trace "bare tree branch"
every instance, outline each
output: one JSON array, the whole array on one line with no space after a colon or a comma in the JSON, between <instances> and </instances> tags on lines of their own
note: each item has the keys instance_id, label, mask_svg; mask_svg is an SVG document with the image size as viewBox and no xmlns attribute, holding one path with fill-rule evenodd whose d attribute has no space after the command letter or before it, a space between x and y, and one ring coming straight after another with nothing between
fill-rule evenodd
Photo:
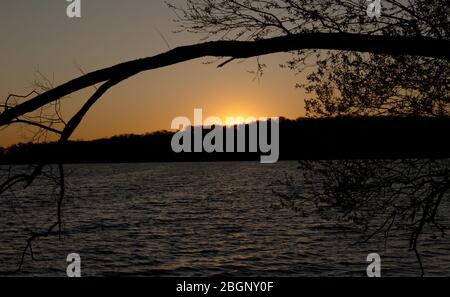
<instances>
[{"instance_id":1,"label":"bare tree branch","mask_svg":"<svg viewBox=\"0 0 450 297\"><path fill-rule=\"evenodd\" d=\"M108 80L118 80L116 84L143 71L160 68L198 58L211 56L216 57L246 58L274 53L306 49L314 49L337 50L365 52L380 54L397 55L408 55L439 58L441 59L450 60L450 41L424 37L377 36L373 35L338 33L306 33L272 38L263 40L249 41L217 41L176 48L165 53L151 57L127 62L89 73L50 90L14 107L6 109L0 116L0 127L9 124L12 120L72 93Z\"/></svg>"}]
</instances>

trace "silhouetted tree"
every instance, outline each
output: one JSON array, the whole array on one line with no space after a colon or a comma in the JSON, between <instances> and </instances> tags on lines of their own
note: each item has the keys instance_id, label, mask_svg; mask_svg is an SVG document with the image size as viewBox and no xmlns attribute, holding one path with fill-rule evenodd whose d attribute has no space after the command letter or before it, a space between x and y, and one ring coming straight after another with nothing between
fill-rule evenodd
<instances>
[{"instance_id":1,"label":"silhouetted tree","mask_svg":"<svg viewBox=\"0 0 450 297\"><path fill-rule=\"evenodd\" d=\"M230 1L188 0L185 7L172 6L180 17L179 21L182 29L201 34L208 39L255 40L277 36L318 33L347 34L396 38L429 38L448 41L450 37L450 5L446 0L382 1L381 17L375 19L367 17L368 1L364 0L337 1L333 0L315 1L308 0ZM376 53L377 45L370 45L369 53L327 50L310 49L293 52L292 59L284 65L295 71L303 71L312 64L313 69L308 76L308 80L298 85L314 95L306 101L307 114L313 116L362 115L427 115L431 116L448 115L450 98L450 73L448 60L441 57L412 57L405 51L398 53L406 55L387 56ZM413 47L421 46L418 41Z\"/></svg>"},{"instance_id":2,"label":"silhouetted tree","mask_svg":"<svg viewBox=\"0 0 450 297\"><path fill-rule=\"evenodd\" d=\"M283 66L297 72L308 71L307 81L297 84L311 95L306 101L306 113L312 117L360 116L407 116L448 117L450 110L450 61L442 57L411 56L404 52L400 55L387 55L374 51L363 52L327 50L310 49L293 52L292 59ZM352 0L348 1L275 0L253 1L230 1L188 0L185 7L171 6L178 12L181 28L201 34L207 39L256 40L282 35L288 36L307 33L361 34L365 36L380 36L396 38L428 38L448 41L450 37L450 4L444 0L382 1L381 15L377 18L367 18L367 1ZM410 248L414 250L424 275L417 242L425 227L431 225L443 230L435 220L438 208L449 189L449 165L446 160L424 160L353 160L301 162L306 182L317 185L314 195L306 195L303 187L280 194L284 204L298 210L302 208L294 202L314 202L320 212L339 210L343 218L353 220L368 232L375 230L367 239L383 231L387 236L394 225L401 226L411 231ZM385 217L382 227L368 224L373 221L379 222L380 217ZM293 188L292 182L286 181L287 188Z\"/></svg>"},{"instance_id":3,"label":"silhouetted tree","mask_svg":"<svg viewBox=\"0 0 450 297\"><path fill-rule=\"evenodd\" d=\"M179 47L159 55L127 62L85 74L59 86L54 87L49 80L37 84L36 90L25 96L10 95L3 104L0 116L0 128L18 123L36 127L40 133L52 133L58 135L60 144L66 143L92 106L112 87L141 72L159 68L202 57L227 57L218 67L224 66L235 59L247 58L280 52L293 52L293 58L285 65L297 71L303 71L310 62L318 65L309 77L308 90L316 95L307 101L307 110L311 115L376 114L418 114L441 115L448 111L448 64L450 60L449 21L449 6L446 0L383 1L383 10L379 20L367 17L367 2L363 0L336 1L288 0L243 1L215 0L187 0L184 8L169 4L179 15L180 29L202 34L210 41L189 46ZM43 172L46 164L36 164L30 173L11 174L8 170L0 187L0 195L21 185L28 188ZM91 97L87 98L82 108L67 121L60 116L59 107L71 94L90 87L96 87ZM45 232L32 232L23 255L32 250L32 241L39 237L52 235L58 226L61 233L61 207L65 191L63 165L58 164L59 174L54 180L60 189L56 222Z\"/></svg>"}]
</instances>

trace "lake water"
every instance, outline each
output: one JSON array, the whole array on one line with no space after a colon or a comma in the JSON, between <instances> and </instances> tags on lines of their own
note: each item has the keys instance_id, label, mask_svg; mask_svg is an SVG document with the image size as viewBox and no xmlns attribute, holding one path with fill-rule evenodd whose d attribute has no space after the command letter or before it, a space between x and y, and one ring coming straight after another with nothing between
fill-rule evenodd
<instances>
[{"instance_id":1,"label":"lake water","mask_svg":"<svg viewBox=\"0 0 450 297\"><path fill-rule=\"evenodd\" d=\"M69 253L77 253L81 255L83 276L137 275L146 276L365 276L367 254L375 252L382 256L382 275L387 276L417 276L421 274L414 253L408 250L408 242L394 236L385 250L384 241L375 240L366 244L353 245L358 239L349 225L345 230L316 216L303 217L290 209L279 208L279 199L273 192L275 182L289 175L301 184L300 170L296 162L282 162L270 165L248 162L227 162L221 163L117 164L67 165L67 195L64 205L64 232L61 240L54 236L38 240L33 246L36 260L32 261L27 255L22 275L65 276L66 258ZM54 220L55 197L50 196L48 186L42 182L26 192L18 192L1 196L0 213L0 273L8 275L17 268L26 241L27 229L40 230ZM435 238L427 234L423 238L420 246L427 275L450 275L450 242L448 238Z\"/></svg>"}]
</instances>

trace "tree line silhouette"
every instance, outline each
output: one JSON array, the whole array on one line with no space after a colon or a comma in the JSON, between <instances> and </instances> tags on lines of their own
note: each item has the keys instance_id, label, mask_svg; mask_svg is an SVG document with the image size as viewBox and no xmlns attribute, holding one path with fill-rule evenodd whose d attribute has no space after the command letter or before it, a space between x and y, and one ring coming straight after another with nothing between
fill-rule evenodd
<instances>
[{"instance_id":1,"label":"tree line silhouette","mask_svg":"<svg viewBox=\"0 0 450 297\"><path fill-rule=\"evenodd\" d=\"M338 117L317 119L301 118L294 120L280 118L280 160L385 159L425 158L450 158L450 143L445 136L450 127L450 118L408 117ZM0 164L56 164L62 160L67 163L163 162L206 161L255 161L260 159L261 152L229 153L173 153L171 146L171 140L175 132L167 131L160 131L143 135L124 135L89 141L70 141L62 145L56 142L19 144L0 149ZM245 124L247 145L248 146L249 126ZM203 135L207 134L210 130L203 128ZM226 127L222 127L225 136ZM231 129L237 130L237 126Z\"/></svg>"},{"instance_id":2,"label":"tree line silhouette","mask_svg":"<svg viewBox=\"0 0 450 297\"><path fill-rule=\"evenodd\" d=\"M11 94L1 102L0 128L18 124L36 128L36 136L52 134L59 138L57 144L24 144L1 150L1 163L32 163L29 173L11 174L11 165L5 172L0 185L0 194L10 191L21 191L33 184L38 176L47 176L48 163L58 163L58 175L51 179L59 189L57 195L57 208L55 220L45 232L32 231L23 252L21 265L28 251L32 256L32 242L42 237L61 234L62 226L61 208L65 197L64 163L103 159L107 162L132 161L148 161L158 155L173 161L176 156L182 161L230 158L252 159L250 155L212 154L173 155L169 149L170 132L162 132L145 136L125 136L91 142L71 141L72 136L88 112L111 88L140 73L204 57L216 57L221 68L233 61L255 57L258 65L256 75L261 76L265 65L260 63L259 56L289 51L290 57L282 66L296 73L307 73L306 81L300 81L298 85L309 93L305 103L306 116L331 118L331 119L285 122L280 128L281 159L305 159L301 167L307 179L319 185L317 193L310 195L300 192L293 198L300 203L318 202L341 212L343 218L354 218L355 226L366 226L365 238L369 240L378 233L388 239L391 228L403 229L410 233L410 249L414 251L420 264L421 274L425 273L420 256L418 241L426 228L445 230L436 219L436 214L450 193L450 167L448 159L447 134L447 118L450 114L450 7L447 0L385 0L380 18L374 19L367 16L367 0L336 1L332 0L242 0L187 0L169 5L175 12L180 31L188 31L202 37L202 43L175 48L155 56L133 60L84 74L58 86L45 79L28 95ZM86 88L96 89L78 111L67 119L61 118L60 105L70 100L71 95ZM364 221L381 219L386 223L367 227ZM368 203L374 203L378 211L369 211ZM422 158L411 161L406 158Z\"/></svg>"}]
</instances>

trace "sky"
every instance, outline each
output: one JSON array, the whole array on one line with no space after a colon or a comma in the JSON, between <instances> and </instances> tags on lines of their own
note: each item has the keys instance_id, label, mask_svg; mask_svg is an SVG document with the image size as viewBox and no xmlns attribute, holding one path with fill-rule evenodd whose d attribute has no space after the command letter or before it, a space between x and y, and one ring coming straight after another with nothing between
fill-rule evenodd
<instances>
[{"instance_id":1,"label":"sky","mask_svg":"<svg viewBox=\"0 0 450 297\"><path fill-rule=\"evenodd\" d=\"M66 8L69 3L64 0L1 0L0 5L0 102L10 94L26 94L32 90L34 81L42 74L56 86L81 75L81 71L88 72L126 61L158 54L167 51L166 39L172 49L178 46L199 43L201 36L185 32L176 33L175 15L162 0L82 0L82 18L67 18ZM304 78L278 66L290 57L286 53L261 57L261 62L267 64L267 70L259 81L250 72L256 69L257 64L255 59L231 63L218 70L213 58L205 58L142 73L114 87L93 107L73 135L74 140L88 140L123 134L141 134L170 128L172 120L179 116L193 117L194 109L201 108L204 116L227 117L269 117L284 116L292 119L304 115L304 92L295 88L295 84ZM32 131L23 126L12 126L0 132L0 147L31 140ZM90 89L62 100L62 113L67 120L94 90Z\"/></svg>"}]
</instances>

